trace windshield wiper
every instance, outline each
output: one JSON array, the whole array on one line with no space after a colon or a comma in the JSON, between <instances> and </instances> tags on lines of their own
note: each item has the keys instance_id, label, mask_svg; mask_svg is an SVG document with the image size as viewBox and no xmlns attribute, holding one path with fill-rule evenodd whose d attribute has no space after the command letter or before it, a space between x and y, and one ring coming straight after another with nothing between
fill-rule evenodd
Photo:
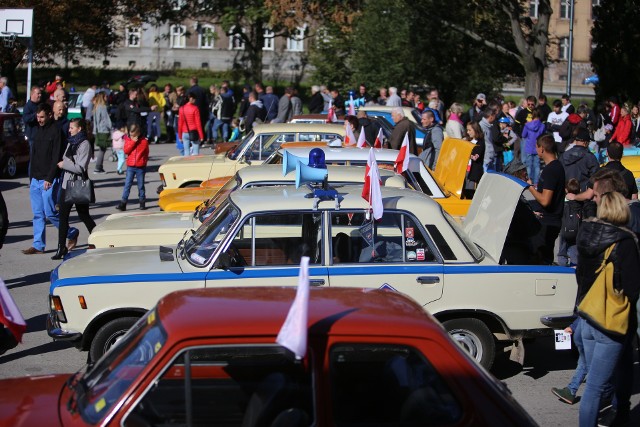
<instances>
[{"instance_id":1,"label":"windshield wiper","mask_svg":"<svg viewBox=\"0 0 640 427\"><path fill-rule=\"evenodd\" d=\"M78 371L67 380L66 386L70 388L73 392L67 404L67 408L71 414L78 412L78 402L83 398L86 393L88 388L86 383L82 376L82 372Z\"/></svg>"},{"instance_id":2,"label":"windshield wiper","mask_svg":"<svg viewBox=\"0 0 640 427\"><path fill-rule=\"evenodd\" d=\"M192 229L187 229L183 235L183 237L180 241L177 246L177 252L180 256L182 260L186 258L186 245L189 241L193 239L193 234L196 232ZM188 239L187 240L187 235L188 235L191 234Z\"/></svg>"}]
</instances>

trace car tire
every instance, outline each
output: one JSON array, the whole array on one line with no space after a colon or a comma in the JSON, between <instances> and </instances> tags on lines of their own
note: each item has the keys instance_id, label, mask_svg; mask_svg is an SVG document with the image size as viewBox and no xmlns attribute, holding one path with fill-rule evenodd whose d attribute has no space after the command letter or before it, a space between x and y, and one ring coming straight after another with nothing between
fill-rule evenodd
<instances>
[{"instance_id":1,"label":"car tire","mask_svg":"<svg viewBox=\"0 0 640 427\"><path fill-rule=\"evenodd\" d=\"M124 317L111 320L100 328L92 340L89 352L90 359L95 362L107 351L135 324L138 319L137 317Z\"/></svg>"},{"instance_id":2,"label":"car tire","mask_svg":"<svg viewBox=\"0 0 640 427\"><path fill-rule=\"evenodd\" d=\"M181 187L184 188L195 188L200 187L200 184L202 183L196 182L191 182Z\"/></svg>"},{"instance_id":3,"label":"car tire","mask_svg":"<svg viewBox=\"0 0 640 427\"><path fill-rule=\"evenodd\" d=\"M3 164L2 173L4 177L9 178L15 178L17 175L18 168L16 159L12 155L8 155Z\"/></svg>"},{"instance_id":4,"label":"car tire","mask_svg":"<svg viewBox=\"0 0 640 427\"><path fill-rule=\"evenodd\" d=\"M477 319L470 318L464 319L456 319L443 322L443 326L456 342L478 363L489 370L493 364L495 357L495 338L485 323Z\"/></svg>"}]
</instances>

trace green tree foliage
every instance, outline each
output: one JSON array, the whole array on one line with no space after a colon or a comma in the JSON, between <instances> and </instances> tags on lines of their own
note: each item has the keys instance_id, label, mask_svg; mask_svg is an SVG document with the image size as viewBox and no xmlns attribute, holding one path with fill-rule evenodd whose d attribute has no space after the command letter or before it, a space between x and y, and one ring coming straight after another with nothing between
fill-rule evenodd
<instances>
[{"instance_id":1,"label":"green tree foliage","mask_svg":"<svg viewBox=\"0 0 640 427\"><path fill-rule=\"evenodd\" d=\"M343 31L340 25L330 22L319 29L315 38L313 38L309 55L309 59L314 68L311 74L311 78L314 83L323 84L330 88L336 88L343 91L351 87L352 75L351 69L348 65L352 50L351 39L352 33Z\"/></svg>"},{"instance_id":2,"label":"green tree foliage","mask_svg":"<svg viewBox=\"0 0 640 427\"><path fill-rule=\"evenodd\" d=\"M596 17L592 31L592 41L595 45L591 57L592 66L599 77L599 84L596 88L597 99L601 100L616 95L623 101L628 101L636 102L640 100L640 48L640 0L603 0L599 7L595 7L593 12Z\"/></svg>"}]
</instances>

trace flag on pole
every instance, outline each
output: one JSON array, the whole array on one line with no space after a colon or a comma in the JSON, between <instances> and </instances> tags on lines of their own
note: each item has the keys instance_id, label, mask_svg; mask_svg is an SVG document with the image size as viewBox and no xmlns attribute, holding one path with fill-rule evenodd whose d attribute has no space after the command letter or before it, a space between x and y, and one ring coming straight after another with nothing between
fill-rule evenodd
<instances>
[{"instance_id":1,"label":"flag on pole","mask_svg":"<svg viewBox=\"0 0 640 427\"><path fill-rule=\"evenodd\" d=\"M345 130L346 132L344 144L346 146L351 146L356 145L356 139L350 124L348 120L345 120Z\"/></svg>"},{"instance_id":2,"label":"flag on pole","mask_svg":"<svg viewBox=\"0 0 640 427\"><path fill-rule=\"evenodd\" d=\"M374 148L382 148L383 133L382 128L380 128L374 143Z\"/></svg>"},{"instance_id":3,"label":"flag on pole","mask_svg":"<svg viewBox=\"0 0 640 427\"><path fill-rule=\"evenodd\" d=\"M355 117L355 111L353 95L351 93L350 96L350 100L348 112L349 115L354 115Z\"/></svg>"},{"instance_id":4,"label":"flag on pole","mask_svg":"<svg viewBox=\"0 0 640 427\"><path fill-rule=\"evenodd\" d=\"M357 146L359 148L363 148L367 146L365 131L364 127L361 127L361 130L359 136L358 135Z\"/></svg>"},{"instance_id":5,"label":"flag on pole","mask_svg":"<svg viewBox=\"0 0 640 427\"><path fill-rule=\"evenodd\" d=\"M21 342L22 336L26 330L26 323L20 311L12 297L3 281L0 278L0 323L4 324L12 334L18 342Z\"/></svg>"},{"instance_id":6,"label":"flag on pole","mask_svg":"<svg viewBox=\"0 0 640 427\"><path fill-rule=\"evenodd\" d=\"M373 212L373 217L377 220L383 217L383 207L381 191L381 187L382 181L381 181L377 164L375 157L375 152L374 148L370 148L369 155L365 172L365 180L362 193L362 197L368 202Z\"/></svg>"},{"instance_id":7,"label":"flag on pole","mask_svg":"<svg viewBox=\"0 0 640 427\"><path fill-rule=\"evenodd\" d=\"M401 146L397 157L395 161L395 167L396 173L400 174L407 170L408 170L410 157L409 152L409 146L408 133L406 133L403 142Z\"/></svg>"},{"instance_id":8,"label":"flag on pole","mask_svg":"<svg viewBox=\"0 0 640 427\"><path fill-rule=\"evenodd\" d=\"M329 103L327 117L326 122L329 123L333 123L337 122L337 117L336 119L335 111L332 107L332 100L330 100Z\"/></svg>"},{"instance_id":9,"label":"flag on pole","mask_svg":"<svg viewBox=\"0 0 640 427\"><path fill-rule=\"evenodd\" d=\"M295 298L290 309L283 325L280 330L276 340L277 343L290 350L295 354L297 359L303 359L306 353L307 346L308 309L310 288L309 277L309 262L310 258L305 256L301 258L298 286Z\"/></svg>"}]
</instances>

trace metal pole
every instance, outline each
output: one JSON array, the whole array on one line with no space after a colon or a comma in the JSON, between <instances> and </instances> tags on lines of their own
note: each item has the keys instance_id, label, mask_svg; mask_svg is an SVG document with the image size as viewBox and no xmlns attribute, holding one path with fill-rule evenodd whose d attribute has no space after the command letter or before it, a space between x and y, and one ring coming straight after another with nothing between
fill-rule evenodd
<instances>
[{"instance_id":1,"label":"metal pole","mask_svg":"<svg viewBox=\"0 0 640 427\"><path fill-rule=\"evenodd\" d=\"M570 0L570 14L569 37L568 64L567 63L568 68L567 73L567 84L566 93L571 97L572 77L572 65L573 59L572 61L573 47L573 36L574 14L574 10L575 2L574 0Z\"/></svg>"},{"instance_id":2,"label":"metal pole","mask_svg":"<svg viewBox=\"0 0 640 427\"><path fill-rule=\"evenodd\" d=\"M30 98L31 85L32 79L32 74L33 52L33 33L32 35L29 39L28 54L28 68L27 83L26 102L28 102Z\"/></svg>"}]
</instances>

